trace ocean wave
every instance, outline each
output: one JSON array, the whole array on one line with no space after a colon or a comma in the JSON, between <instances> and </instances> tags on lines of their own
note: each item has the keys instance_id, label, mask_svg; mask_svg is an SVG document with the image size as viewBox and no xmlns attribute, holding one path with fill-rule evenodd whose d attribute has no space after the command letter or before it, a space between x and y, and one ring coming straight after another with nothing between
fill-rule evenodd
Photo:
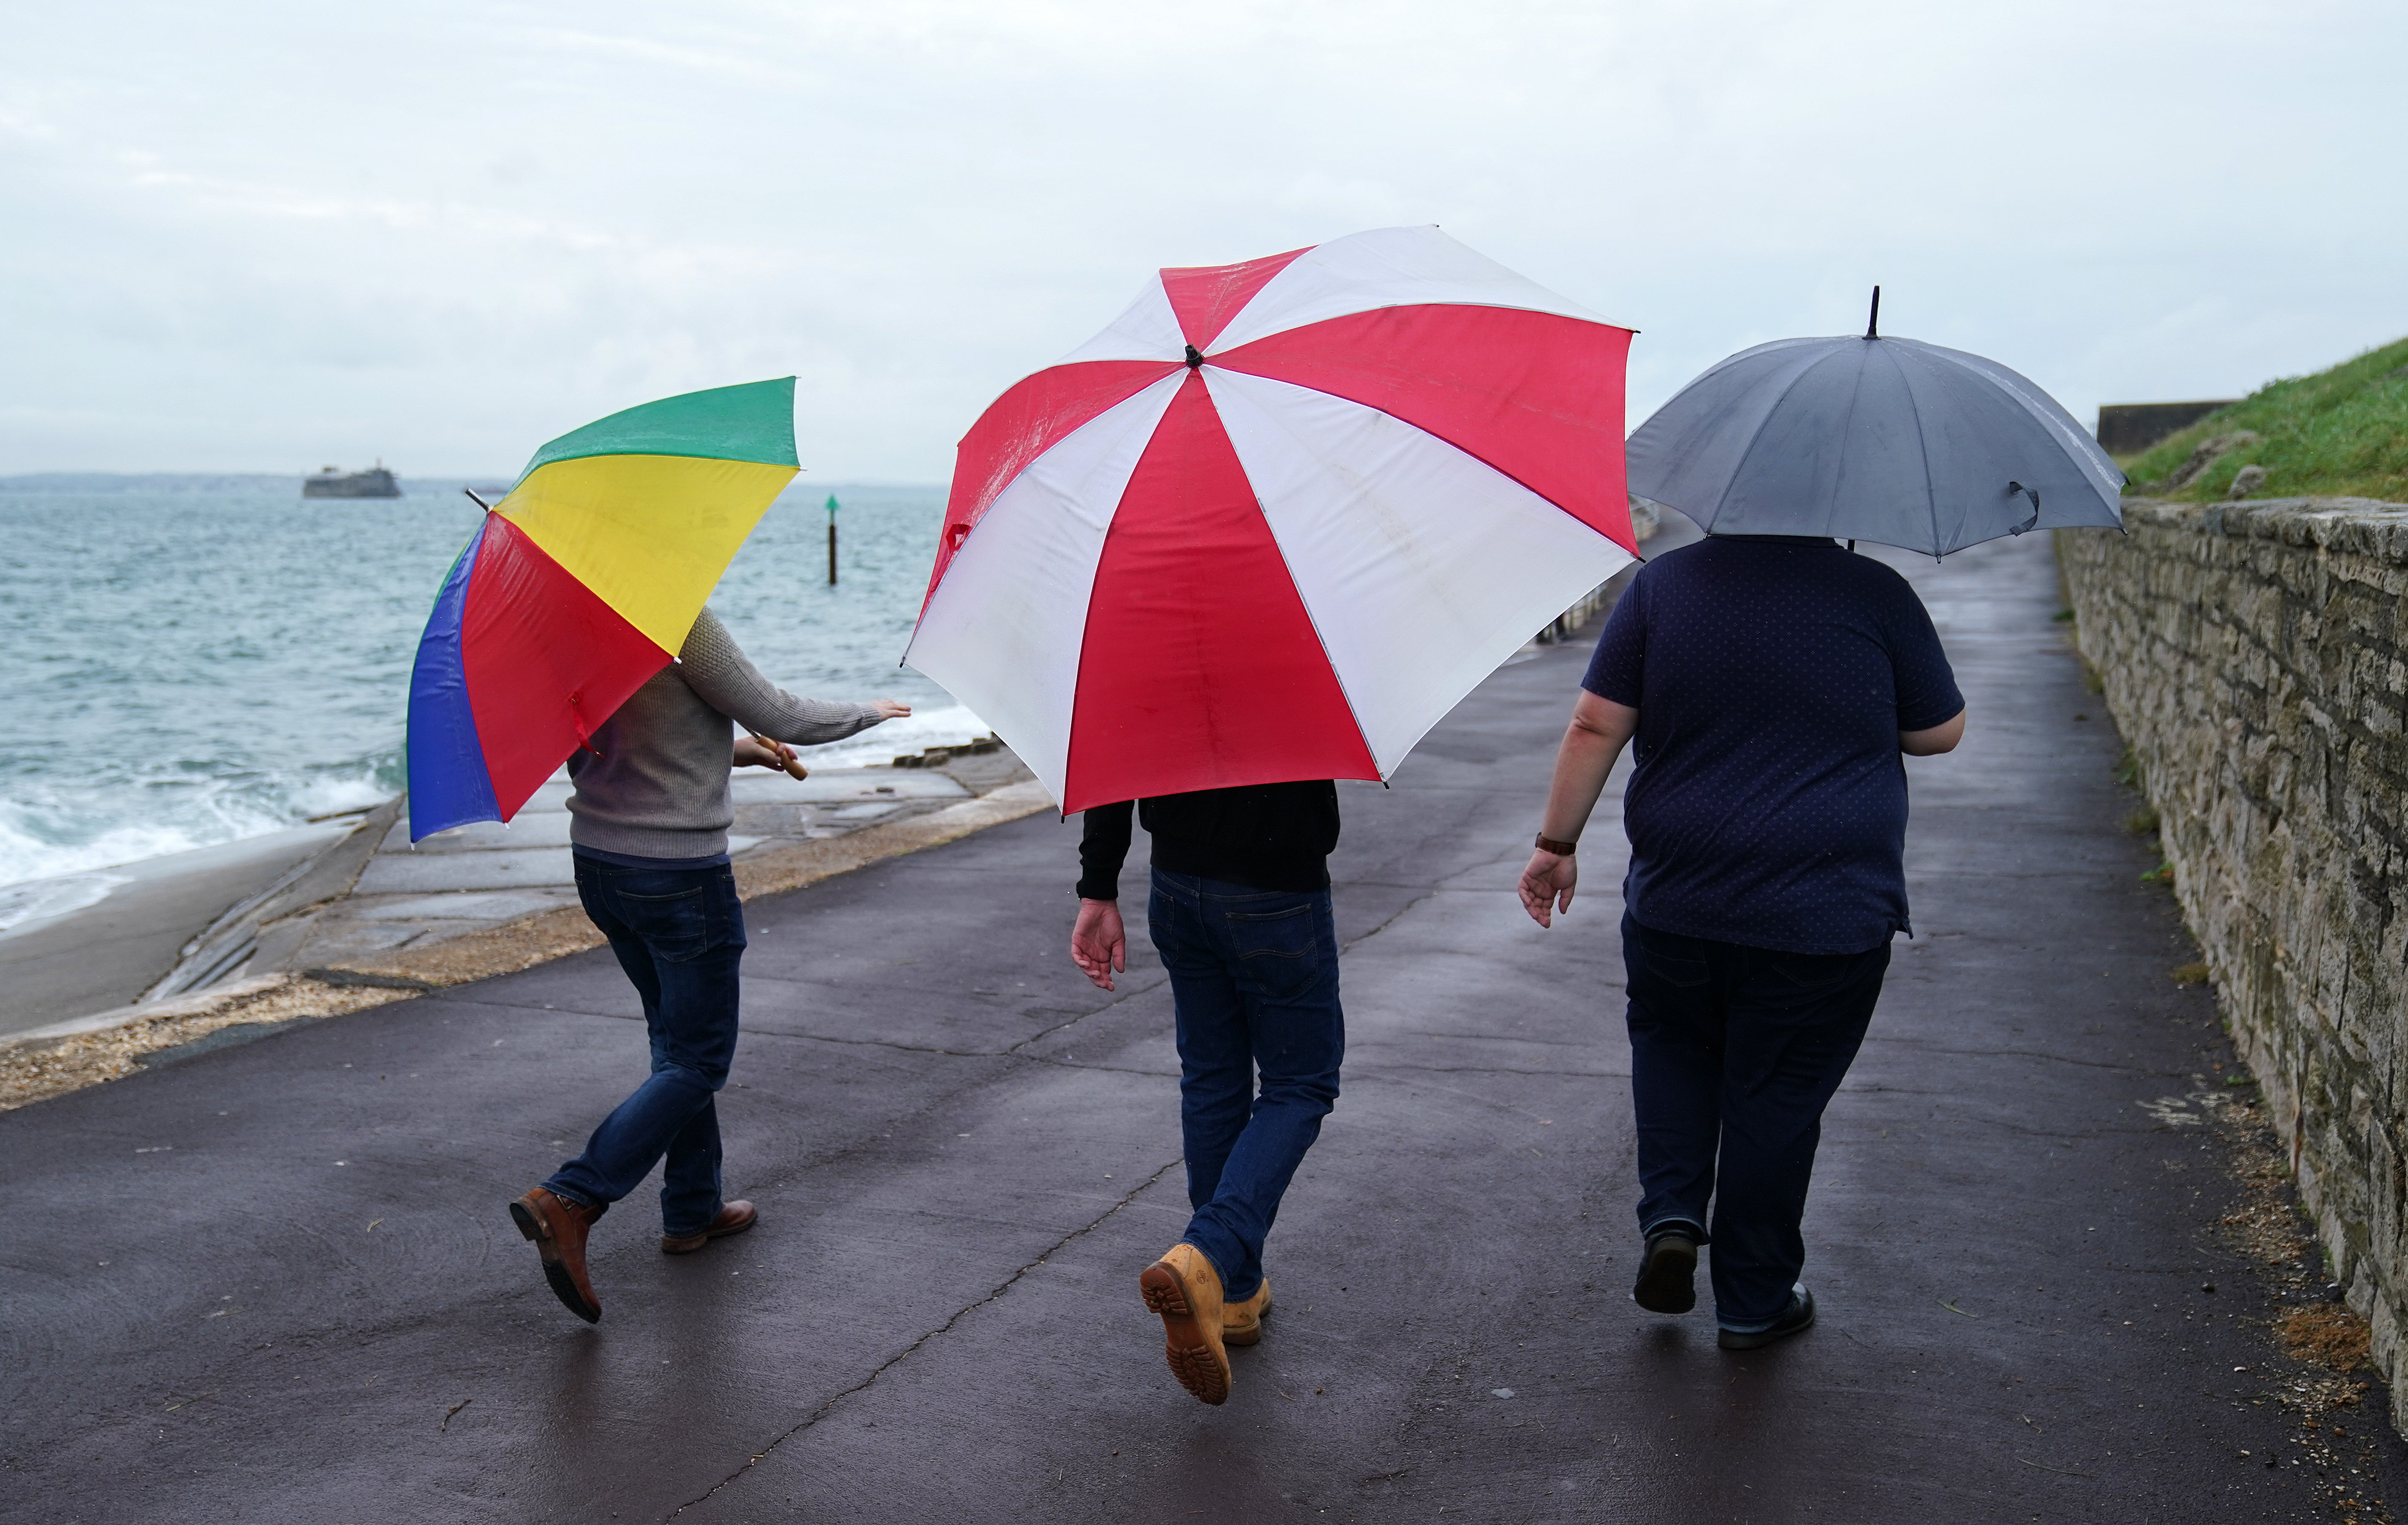
<instances>
[{"instance_id":1,"label":"ocean wave","mask_svg":"<svg viewBox=\"0 0 2408 1525\"><path fill-rule=\"evenodd\" d=\"M104 872L74 874L17 885L0 885L0 933L35 921L64 914L100 902L115 886L131 882L130 876Z\"/></svg>"},{"instance_id":2,"label":"ocean wave","mask_svg":"<svg viewBox=\"0 0 2408 1525\"><path fill-rule=\"evenodd\" d=\"M93 778L73 785L22 785L0 797L0 896L9 886L49 881L260 836L321 817L373 807L397 792L396 759L388 755L290 777L181 778ZM968 708L955 704L926 709L835 743L799 749L808 766L825 770L885 765L896 756L987 736L989 727ZM13 901L0 898L0 929L59 911L29 911L11 921Z\"/></svg>"},{"instance_id":3,"label":"ocean wave","mask_svg":"<svg viewBox=\"0 0 2408 1525\"><path fill-rule=\"evenodd\" d=\"M0 558L0 620L15 659L0 671L0 886L99 872L111 866L244 840L382 801L405 786L401 746L412 666L430 602L478 517L453 484L408 479L405 499L305 502L293 478L13 482L0 496L9 554ZM922 705L924 713L810 754L816 767L856 766L975 737L984 726L918 673L896 667L922 599L945 500L941 489L843 488L842 584L825 583L825 484L772 506L711 597L758 667L796 692L831 698L890 693Z\"/></svg>"},{"instance_id":4,"label":"ocean wave","mask_svg":"<svg viewBox=\"0 0 2408 1525\"><path fill-rule=\"evenodd\" d=\"M0 796L0 888L78 874L256 837L297 826L309 819L374 806L395 793L390 758L379 757L290 777L182 778L93 778L73 784L24 785Z\"/></svg>"},{"instance_id":5,"label":"ocean wave","mask_svg":"<svg viewBox=\"0 0 2408 1525\"><path fill-rule=\"evenodd\" d=\"M213 844L180 827L152 823L130 823L102 828L67 842L46 842L37 830L27 830L19 822L29 813L17 801L0 801L0 886L148 859ZM251 833L233 833L214 840L228 841Z\"/></svg>"},{"instance_id":6,"label":"ocean wave","mask_svg":"<svg viewBox=\"0 0 2408 1525\"><path fill-rule=\"evenodd\" d=\"M397 759L387 754L341 767L280 778L93 778L73 785L21 786L0 797L0 897L11 886L70 876L260 836L322 817L373 807L398 792ZM990 734L986 723L964 705L931 707L838 742L799 749L808 766L824 769L878 766L930 747L963 743ZM60 911L44 909L15 915L10 899L0 898L0 929Z\"/></svg>"}]
</instances>

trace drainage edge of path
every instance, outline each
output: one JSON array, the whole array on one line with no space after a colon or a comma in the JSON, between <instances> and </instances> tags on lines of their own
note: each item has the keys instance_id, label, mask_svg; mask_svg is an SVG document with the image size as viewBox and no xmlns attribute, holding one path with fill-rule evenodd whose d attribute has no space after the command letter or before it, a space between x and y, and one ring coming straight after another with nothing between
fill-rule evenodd
<instances>
[{"instance_id":1,"label":"drainage edge of path","mask_svg":"<svg viewBox=\"0 0 2408 1525\"><path fill-rule=\"evenodd\" d=\"M2278 1311L2260 1324L2273 1359L2245 1374L2267 1383L2253 1406L2277 1405L2294 1417L2300 1455L2263 1457L2268 1470L2288 1465L2315 1468L2319 1499L2349 1525L2388 1525L2398 1518L2385 1496L2382 1476L2408 1472L2408 1446L2399 1435L2387 1391L2369 1360L2370 1326L2339 1299L2339 1288L2326 1279L2325 1258L2289 1173L2287 1148L2261 1110L2254 1081L2238 1089L2202 1090L2191 1098L2209 1120L2220 1161L2238 1185L2239 1196L2218 1223L2216 1239L2247 1262Z\"/></svg>"}]
</instances>

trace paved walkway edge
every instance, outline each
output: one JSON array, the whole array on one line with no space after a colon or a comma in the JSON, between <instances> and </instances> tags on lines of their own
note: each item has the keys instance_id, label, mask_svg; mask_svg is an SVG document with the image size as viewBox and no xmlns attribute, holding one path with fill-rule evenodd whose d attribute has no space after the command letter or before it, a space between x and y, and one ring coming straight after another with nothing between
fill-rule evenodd
<instances>
[{"instance_id":1,"label":"paved walkway edge","mask_svg":"<svg viewBox=\"0 0 2408 1525\"><path fill-rule=\"evenodd\" d=\"M936 812L817 841L745 856L734 864L738 894L747 900L802 887L889 858L939 844L1051 808L1054 802L1041 784L1028 781ZM317 979L370 976L443 986L513 971L602 944L602 940L580 908L566 908L420 949L404 949L389 959L353 959L333 969L303 971Z\"/></svg>"},{"instance_id":2,"label":"paved walkway edge","mask_svg":"<svg viewBox=\"0 0 2408 1525\"><path fill-rule=\"evenodd\" d=\"M193 1041L222 1026L333 1016L422 991L514 971L600 945L602 940L580 909L564 909L382 961L251 976L182 996L68 1019L0 1039L0 1111L134 1072L141 1055ZM937 812L746 857L735 865L738 892L746 901L789 891L1054 808L1042 784L1027 781ZM343 839L281 883L293 885L317 865L341 856L355 837Z\"/></svg>"},{"instance_id":3,"label":"paved walkway edge","mask_svg":"<svg viewBox=\"0 0 2408 1525\"><path fill-rule=\"evenodd\" d=\"M0 1051L102 1031L133 1022L207 1015L229 1002L290 983L287 975L265 975L243 978L199 993L114 1009L62 1021L0 1038Z\"/></svg>"}]
</instances>

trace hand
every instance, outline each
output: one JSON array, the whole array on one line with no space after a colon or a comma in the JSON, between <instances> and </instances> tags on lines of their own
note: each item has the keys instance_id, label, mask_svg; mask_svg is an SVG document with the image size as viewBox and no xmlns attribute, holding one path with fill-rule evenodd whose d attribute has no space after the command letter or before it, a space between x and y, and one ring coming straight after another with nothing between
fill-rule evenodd
<instances>
[{"instance_id":1,"label":"hand","mask_svg":"<svg viewBox=\"0 0 2408 1525\"><path fill-rule=\"evenodd\" d=\"M1573 899L1577 877L1577 865L1575 857L1535 850L1521 876L1517 889L1527 914L1543 928L1552 927L1551 915L1554 911L1567 912Z\"/></svg>"},{"instance_id":2,"label":"hand","mask_svg":"<svg viewBox=\"0 0 2408 1525\"><path fill-rule=\"evenodd\" d=\"M877 712L879 722L908 717L912 713L911 705L890 698L882 698L872 701L868 707Z\"/></svg>"},{"instance_id":3,"label":"hand","mask_svg":"<svg viewBox=\"0 0 2408 1525\"><path fill-rule=\"evenodd\" d=\"M800 762L794 747L755 735L746 735L734 742L732 766L738 768L752 766L781 770L797 780L807 778L808 770Z\"/></svg>"},{"instance_id":4,"label":"hand","mask_svg":"<svg viewBox=\"0 0 2408 1525\"><path fill-rule=\"evenodd\" d=\"M1107 991L1114 990L1112 973L1125 971L1125 934L1117 900L1082 899L1070 941L1070 955L1093 984Z\"/></svg>"}]
</instances>

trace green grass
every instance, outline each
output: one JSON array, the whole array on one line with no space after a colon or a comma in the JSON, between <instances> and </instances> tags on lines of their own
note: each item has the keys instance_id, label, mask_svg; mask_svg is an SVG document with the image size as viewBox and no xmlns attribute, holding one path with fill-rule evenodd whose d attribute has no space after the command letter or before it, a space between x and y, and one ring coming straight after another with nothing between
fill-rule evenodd
<instances>
[{"instance_id":1,"label":"green grass","mask_svg":"<svg viewBox=\"0 0 2408 1525\"><path fill-rule=\"evenodd\" d=\"M2253 496L2349 496L2408 503L2408 339L2401 339L2315 375L2277 381L2135 457L2122 461L2136 494L2207 502L2225 498L2235 475L2245 465L2262 465L2269 475ZM2261 441L2228 453L2178 493L2152 494L2151 484L2167 477L2206 439L2243 428L2261 435Z\"/></svg>"}]
</instances>

